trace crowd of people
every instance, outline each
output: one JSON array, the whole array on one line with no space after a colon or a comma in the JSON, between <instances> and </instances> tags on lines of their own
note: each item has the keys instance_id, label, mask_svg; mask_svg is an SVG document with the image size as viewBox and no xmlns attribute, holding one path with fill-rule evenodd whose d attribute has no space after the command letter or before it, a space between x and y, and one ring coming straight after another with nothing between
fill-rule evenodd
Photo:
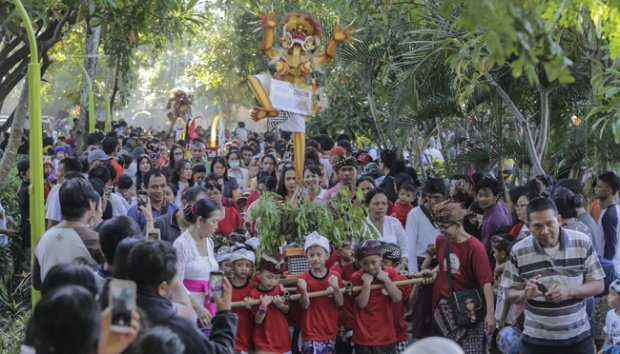
<instances>
[{"instance_id":1,"label":"crowd of people","mask_svg":"<svg viewBox=\"0 0 620 354\"><path fill-rule=\"evenodd\" d=\"M437 335L453 340L464 353L620 353L620 239L620 206L616 203L620 180L613 171L597 175L590 196L581 180L539 176L512 188L489 174L453 175L449 180L433 177L420 181L415 170L392 150L360 150L343 134L335 140L322 134L307 140L302 183L298 185L289 141L277 133L255 134L242 129L219 153L206 147L205 139L175 141L163 133L154 137L131 127L122 132L89 134L86 151L78 152L71 137L58 137L45 160L46 195L45 212L47 229L36 244L29 245L29 160L18 161L17 170L23 182L18 192L21 226L14 232L0 204L0 242L21 242L23 249L33 248L32 285L43 294L30 321L22 352L51 353L402 353L413 342ZM257 254L260 238L252 215L264 193L275 193L279 202L295 204L302 200L328 204L345 189L367 208L367 225L378 237L362 242L346 241L336 247L329 235L307 234L302 248L309 268L285 283L283 251ZM136 302L128 332L118 333L111 328L110 284L113 279L133 281L137 287ZM210 294L212 273L223 272L222 294Z\"/></svg>"}]
</instances>

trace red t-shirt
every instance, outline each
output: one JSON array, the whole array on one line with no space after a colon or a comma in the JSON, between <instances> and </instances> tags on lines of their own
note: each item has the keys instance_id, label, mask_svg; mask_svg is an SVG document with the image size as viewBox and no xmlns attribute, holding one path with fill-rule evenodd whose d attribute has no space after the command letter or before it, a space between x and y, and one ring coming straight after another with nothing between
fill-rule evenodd
<instances>
[{"instance_id":1,"label":"red t-shirt","mask_svg":"<svg viewBox=\"0 0 620 354\"><path fill-rule=\"evenodd\" d=\"M336 338L338 334L338 307L335 302L333 297L324 296L311 299L309 307L303 311L301 325L301 334L303 340L310 341L319 341L332 340ZM301 274L298 278L306 280L307 286L307 292L323 291L330 287L328 280L330 276L335 275L338 279L339 287L342 287L342 279L339 273L329 269L322 278L316 277L310 270ZM300 293L299 287L296 293Z\"/></svg>"},{"instance_id":2,"label":"red t-shirt","mask_svg":"<svg viewBox=\"0 0 620 354\"><path fill-rule=\"evenodd\" d=\"M402 292L402 301L395 303L394 302L392 306L394 318L394 326L396 333L397 341L400 342L407 340L408 332L408 326L405 317L404 308L407 301L412 290L412 285L402 285L398 287ZM404 280L408 278L398 273L397 273L396 277L397 281Z\"/></svg>"},{"instance_id":3,"label":"red t-shirt","mask_svg":"<svg viewBox=\"0 0 620 354\"><path fill-rule=\"evenodd\" d=\"M401 223L404 228L406 223L408 213L413 209L413 207L412 203L406 204L404 204L397 200L394 204L390 214L389 215L398 219Z\"/></svg>"},{"instance_id":4,"label":"red t-shirt","mask_svg":"<svg viewBox=\"0 0 620 354\"><path fill-rule=\"evenodd\" d=\"M476 237L471 237L462 243L449 242L452 274L453 291L458 291L472 289L481 289L484 284L489 283L493 283L493 274L484 245ZM434 283L433 292L433 309L440 299L449 299L449 289L446 264L444 260L444 248L445 240L443 235L439 235L436 240L436 247L439 266L439 270L438 277Z\"/></svg>"},{"instance_id":5,"label":"red t-shirt","mask_svg":"<svg viewBox=\"0 0 620 354\"><path fill-rule=\"evenodd\" d=\"M118 182L118 181L123 174L124 171L122 166L118 163L116 159L111 159L110 161L110 165L115 169L116 175L114 180L114 184L115 186Z\"/></svg>"},{"instance_id":6,"label":"red t-shirt","mask_svg":"<svg viewBox=\"0 0 620 354\"><path fill-rule=\"evenodd\" d=\"M354 318L355 306L355 299L353 295L348 294L344 293L344 305L340 309L340 324L346 329L353 329L355 322ZM353 274L359 270L355 268L354 262L351 262L343 266L339 262L332 266L331 270L338 272L341 276L342 280L350 282Z\"/></svg>"},{"instance_id":7,"label":"red t-shirt","mask_svg":"<svg viewBox=\"0 0 620 354\"><path fill-rule=\"evenodd\" d=\"M518 236L524 225L524 223L523 222L519 222L512 227L508 233L512 236L513 239L516 239Z\"/></svg>"},{"instance_id":8,"label":"red t-shirt","mask_svg":"<svg viewBox=\"0 0 620 354\"><path fill-rule=\"evenodd\" d=\"M370 291L370 296L367 306L364 308L355 307L355 323L353 331L352 342L357 345L368 346L381 346L393 344L397 342L394 326L394 318L392 309L393 301L385 289L375 289ZM354 287L363 285L362 277L364 270L362 269L353 274L351 281ZM384 267L384 271L388 273L390 279L394 282L397 278L397 272L391 267ZM372 284L380 284L383 282L374 279Z\"/></svg>"},{"instance_id":9,"label":"red t-shirt","mask_svg":"<svg viewBox=\"0 0 620 354\"><path fill-rule=\"evenodd\" d=\"M291 351L291 342L288 324L285 314L272 303L268 307L263 322L259 324L254 323L253 340L255 350L281 354ZM270 296L277 296L282 294L282 290L280 286L275 286L272 290L267 292L260 290L257 286L250 291L250 297L256 299L260 299L260 297L265 295ZM253 306L252 311L252 319L254 319L259 310L259 306Z\"/></svg>"},{"instance_id":10,"label":"red t-shirt","mask_svg":"<svg viewBox=\"0 0 620 354\"><path fill-rule=\"evenodd\" d=\"M331 269L333 265L337 263L339 260L340 259L337 251L334 245L330 243L330 249L331 247L330 253L331 251L330 255L326 261L325 267L328 269Z\"/></svg>"},{"instance_id":11,"label":"red t-shirt","mask_svg":"<svg viewBox=\"0 0 620 354\"><path fill-rule=\"evenodd\" d=\"M218 228L216 229L216 233L222 233L228 236L232 233L235 229L243 227L243 221L238 211L232 207L224 207L225 211L225 216L218 224Z\"/></svg>"},{"instance_id":12,"label":"red t-shirt","mask_svg":"<svg viewBox=\"0 0 620 354\"><path fill-rule=\"evenodd\" d=\"M235 307L231 309L238 316L237 332L236 332L234 349L237 351L249 352L253 350L252 341L252 332L254 325L254 320L251 311L243 307ZM250 280L249 279L245 285L238 287L232 284L232 302L239 301L243 301L245 298L250 296L250 293L257 284Z\"/></svg>"}]
</instances>

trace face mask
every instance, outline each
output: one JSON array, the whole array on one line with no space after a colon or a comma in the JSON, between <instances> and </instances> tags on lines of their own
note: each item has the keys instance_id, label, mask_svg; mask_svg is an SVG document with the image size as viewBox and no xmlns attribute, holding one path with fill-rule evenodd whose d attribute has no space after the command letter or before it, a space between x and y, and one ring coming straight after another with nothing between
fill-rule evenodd
<instances>
[{"instance_id":1,"label":"face mask","mask_svg":"<svg viewBox=\"0 0 620 354\"><path fill-rule=\"evenodd\" d=\"M229 161L229 165L231 169L236 169L240 167L240 161L238 160L234 160L236 161Z\"/></svg>"}]
</instances>

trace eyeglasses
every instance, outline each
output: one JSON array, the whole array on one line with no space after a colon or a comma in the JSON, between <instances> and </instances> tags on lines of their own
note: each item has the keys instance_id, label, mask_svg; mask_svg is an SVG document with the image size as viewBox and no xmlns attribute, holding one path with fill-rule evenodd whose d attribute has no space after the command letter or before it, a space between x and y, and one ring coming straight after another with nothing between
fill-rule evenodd
<instances>
[{"instance_id":1,"label":"eyeglasses","mask_svg":"<svg viewBox=\"0 0 620 354\"><path fill-rule=\"evenodd\" d=\"M516 204L515 207L517 209L524 208L528 208L526 207L530 204Z\"/></svg>"},{"instance_id":2,"label":"eyeglasses","mask_svg":"<svg viewBox=\"0 0 620 354\"><path fill-rule=\"evenodd\" d=\"M436 225L438 229L438 230L442 230L444 231L448 229L449 228L454 225L453 223L447 224L441 224L437 223Z\"/></svg>"}]
</instances>

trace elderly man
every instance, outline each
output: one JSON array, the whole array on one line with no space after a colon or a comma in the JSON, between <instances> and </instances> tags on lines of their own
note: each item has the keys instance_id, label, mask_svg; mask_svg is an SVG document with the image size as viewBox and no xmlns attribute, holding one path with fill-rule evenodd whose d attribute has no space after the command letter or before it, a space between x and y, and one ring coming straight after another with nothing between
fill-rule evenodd
<instances>
[{"instance_id":1,"label":"elderly man","mask_svg":"<svg viewBox=\"0 0 620 354\"><path fill-rule=\"evenodd\" d=\"M589 237L582 233L561 228L558 221L558 212L553 202L545 197L531 200L527 208L527 224L533 235L517 243L512 249L500 284L506 289L507 301L515 303L525 303L525 319L522 340L523 347L522 354L542 353L585 354L595 354L595 348L593 343L584 299L603 292L603 280L605 276Z\"/></svg>"}]
</instances>

